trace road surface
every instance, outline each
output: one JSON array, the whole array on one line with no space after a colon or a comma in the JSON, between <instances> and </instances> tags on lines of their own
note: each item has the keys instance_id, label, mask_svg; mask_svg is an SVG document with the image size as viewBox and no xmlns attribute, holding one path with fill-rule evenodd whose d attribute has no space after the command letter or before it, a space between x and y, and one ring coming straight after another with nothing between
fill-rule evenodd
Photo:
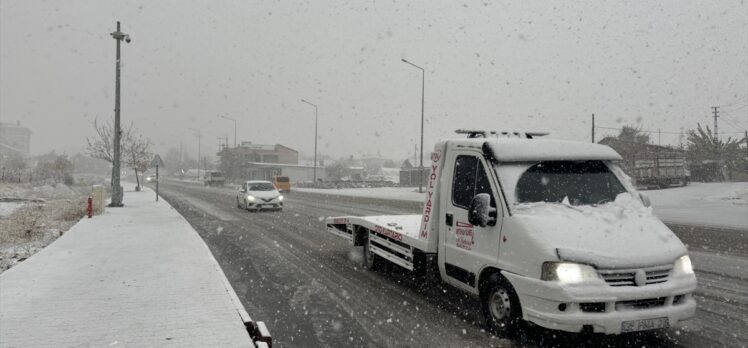
<instances>
[{"instance_id":1,"label":"road surface","mask_svg":"<svg viewBox=\"0 0 748 348\"><path fill-rule=\"evenodd\" d=\"M417 204L372 199L334 198L316 194L287 193L284 211L252 213L236 208L235 192L228 188L210 188L172 181L162 181L160 194L192 224L208 244L251 316L267 323L277 347L318 347L341 346L372 347L411 346L507 347L516 346L580 346L599 345L627 347L634 346L748 346L748 278L748 258L725 254L737 243L745 243L742 234L726 243L716 243L707 234L721 236L724 232L686 226L677 227L686 232L699 280L696 297L699 304L697 316L683 327L670 329L664 332L614 336L569 334L529 326L514 340L496 337L484 331L477 301L438 281L412 275L395 267L381 272L372 272L361 269L361 250L353 250L345 241L326 232L322 220L326 216L421 213Z\"/></svg>"}]
</instances>

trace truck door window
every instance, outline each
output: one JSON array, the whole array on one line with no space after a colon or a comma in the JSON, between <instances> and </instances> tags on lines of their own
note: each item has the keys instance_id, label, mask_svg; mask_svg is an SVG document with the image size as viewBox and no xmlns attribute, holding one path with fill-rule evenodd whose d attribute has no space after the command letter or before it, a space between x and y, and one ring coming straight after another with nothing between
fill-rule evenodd
<instances>
[{"instance_id":1,"label":"truck door window","mask_svg":"<svg viewBox=\"0 0 748 348\"><path fill-rule=\"evenodd\" d=\"M487 193L492 196L491 187L483 165L476 156L462 155L457 157L455 164L452 193L452 201L454 205L462 208L467 209L474 196L479 193ZM492 206L494 205L492 197Z\"/></svg>"}]
</instances>

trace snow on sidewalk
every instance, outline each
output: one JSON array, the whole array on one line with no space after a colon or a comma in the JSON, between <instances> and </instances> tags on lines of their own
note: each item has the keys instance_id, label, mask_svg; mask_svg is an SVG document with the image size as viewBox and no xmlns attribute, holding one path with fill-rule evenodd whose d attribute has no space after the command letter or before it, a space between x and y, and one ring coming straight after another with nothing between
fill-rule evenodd
<instances>
[{"instance_id":1,"label":"snow on sidewalk","mask_svg":"<svg viewBox=\"0 0 748 348\"><path fill-rule=\"evenodd\" d=\"M253 347L240 315L247 315L215 259L202 239L180 214L164 201L155 202L153 190L145 189L141 192L125 192L123 208L108 208L104 215L82 220L63 236L40 252L0 275L0 347L52 347L93 346L160 347L164 346L187 347Z\"/></svg>"}]
</instances>

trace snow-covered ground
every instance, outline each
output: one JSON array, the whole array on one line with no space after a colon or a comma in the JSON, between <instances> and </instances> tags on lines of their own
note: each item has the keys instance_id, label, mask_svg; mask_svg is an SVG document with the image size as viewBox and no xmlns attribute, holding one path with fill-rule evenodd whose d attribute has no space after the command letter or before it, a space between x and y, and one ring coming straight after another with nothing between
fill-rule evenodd
<instances>
[{"instance_id":1,"label":"snow-covered ground","mask_svg":"<svg viewBox=\"0 0 748 348\"><path fill-rule=\"evenodd\" d=\"M650 198L656 214L662 219L669 222L738 228L743 229L748 229L748 183L744 182L734 183L700 183L696 182L684 187L671 188L659 190L641 191Z\"/></svg>"},{"instance_id":2,"label":"snow-covered ground","mask_svg":"<svg viewBox=\"0 0 748 348\"><path fill-rule=\"evenodd\" d=\"M53 185L32 186L28 184L13 184L1 183L0 188L0 273L41 250L55 240L72 226L85 212L85 198L91 188L80 186L72 188L62 184Z\"/></svg>"},{"instance_id":3,"label":"snow-covered ground","mask_svg":"<svg viewBox=\"0 0 748 348\"><path fill-rule=\"evenodd\" d=\"M656 214L659 218L667 222L735 228L748 230L748 183L692 183L685 187L671 188L659 190L641 191L650 198ZM362 188L328 189L294 188L293 191L347 196L412 201L422 202L425 195L417 192L418 188L400 187L392 188Z\"/></svg>"},{"instance_id":4,"label":"snow-covered ground","mask_svg":"<svg viewBox=\"0 0 748 348\"><path fill-rule=\"evenodd\" d=\"M105 213L79 222L63 236L40 252L0 275L0 347L56 347L254 347L243 323L249 317L217 262L199 235L179 213L163 200L155 202L153 190L145 188L141 193L126 189L135 185L123 183L125 188L124 207L107 209Z\"/></svg>"}]
</instances>

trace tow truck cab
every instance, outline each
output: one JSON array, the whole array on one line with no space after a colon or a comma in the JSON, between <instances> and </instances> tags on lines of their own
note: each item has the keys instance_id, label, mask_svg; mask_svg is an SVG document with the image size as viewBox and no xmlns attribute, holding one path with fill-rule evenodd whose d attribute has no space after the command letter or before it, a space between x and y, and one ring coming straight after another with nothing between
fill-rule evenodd
<instances>
[{"instance_id":1,"label":"tow truck cab","mask_svg":"<svg viewBox=\"0 0 748 348\"><path fill-rule=\"evenodd\" d=\"M694 315L696 279L685 246L653 213L616 163L621 157L605 145L555 140L474 137L440 142L435 147L422 215L328 218L328 231L364 247L366 267L372 268L386 260L410 270L426 270L435 262L441 280L479 298L489 328L495 331L512 331L521 318L547 328L574 332L587 331L612 334L669 327Z\"/></svg>"}]
</instances>

